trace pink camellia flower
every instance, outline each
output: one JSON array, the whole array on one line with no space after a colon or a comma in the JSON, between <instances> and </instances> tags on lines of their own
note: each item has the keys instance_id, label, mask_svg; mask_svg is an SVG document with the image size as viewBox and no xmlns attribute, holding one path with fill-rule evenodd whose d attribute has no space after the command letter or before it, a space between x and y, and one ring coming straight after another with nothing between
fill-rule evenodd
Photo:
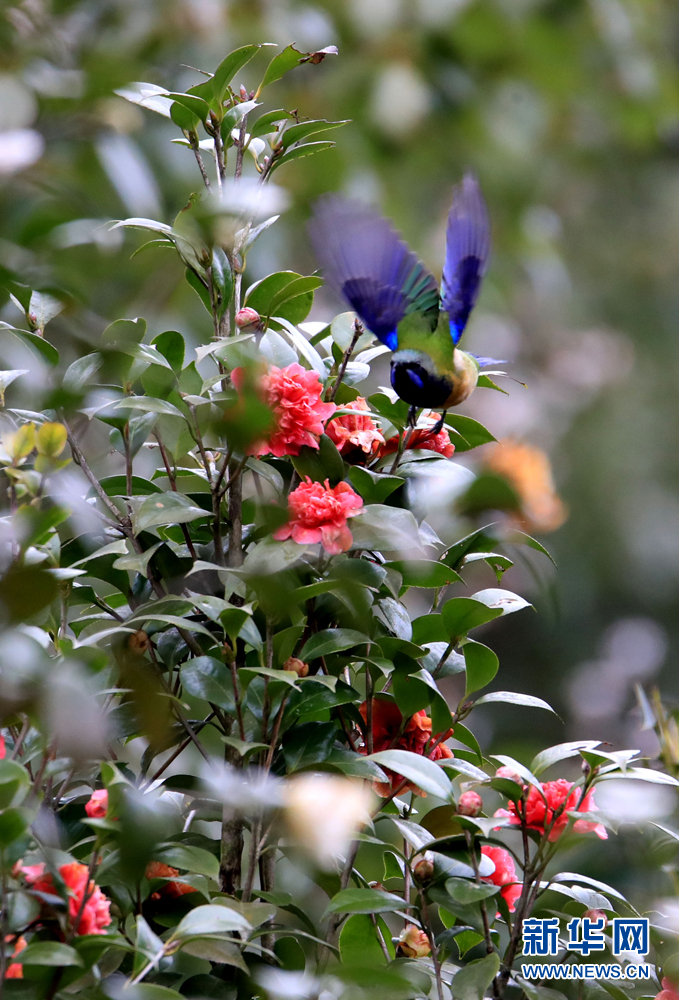
<instances>
[{"instance_id":1,"label":"pink camellia flower","mask_svg":"<svg viewBox=\"0 0 679 1000\"><path fill-rule=\"evenodd\" d=\"M363 501L346 482L341 482L332 489L327 479L324 484L312 481L308 476L288 497L290 521L274 533L274 538L278 540L292 539L299 544L313 544L321 542L326 552L336 554L350 549L353 539L347 525L347 518L353 516L363 506Z\"/></svg>"},{"instance_id":2,"label":"pink camellia flower","mask_svg":"<svg viewBox=\"0 0 679 1000\"><path fill-rule=\"evenodd\" d=\"M105 788L94 791L85 806L85 811L88 817L93 818L105 818L108 807L108 792Z\"/></svg>"},{"instance_id":3,"label":"pink camellia flower","mask_svg":"<svg viewBox=\"0 0 679 1000\"><path fill-rule=\"evenodd\" d=\"M74 862L60 866L59 873L68 891L69 918L72 924L79 920L74 932L78 935L104 934L107 926L111 923L110 902L95 883L88 879L89 871L87 865ZM34 890L50 894L57 894L52 875L48 872L32 882ZM88 897L83 908L84 897Z\"/></svg>"},{"instance_id":4,"label":"pink camellia flower","mask_svg":"<svg viewBox=\"0 0 679 1000\"><path fill-rule=\"evenodd\" d=\"M506 902L510 912L515 912L516 902L520 897L522 892L522 884L518 881L513 858L509 852L504 848L487 845L483 845L480 852L495 864L495 870L490 876L482 877L482 881L501 887L501 895Z\"/></svg>"},{"instance_id":5,"label":"pink camellia flower","mask_svg":"<svg viewBox=\"0 0 679 1000\"><path fill-rule=\"evenodd\" d=\"M580 788L574 788L572 783L564 779L541 783L542 794L535 786L531 786L526 801L526 819L528 828L543 832L552 822L556 811L563 806L562 810L551 828L548 837L549 841L556 841L563 833L569 822L568 811L577 809L582 812L596 811L593 788L580 803ZM581 833L594 832L602 839L608 839L607 831L602 824L578 818L573 825L574 832ZM511 825L520 826L521 822L515 802L509 802L509 809L500 809L495 812L495 816L510 817Z\"/></svg>"},{"instance_id":6,"label":"pink camellia flower","mask_svg":"<svg viewBox=\"0 0 679 1000\"><path fill-rule=\"evenodd\" d=\"M318 450L318 437L324 433L324 424L337 408L334 403L321 402L323 387L316 372L307 370L297 363L293 363L283 368L271 367L261 380L260 384L264 400L273 412L275 426L268 440L256 444L252 450L253 455L297 456L304 444ZM242 377L241 369L235 369L230 375L237 389Z\"/></svg>"},{"instance_id":7,"label":"pink camellia flower","mask_svg":"<svg viewBox=\"0 0 679 1000\"><path fill-rule=\"evenodd\" d=\"M457 807L457 812L461 815L475 817L479 815L483 806L483 801L481 797L477 792L471 790L461 794L458 800Z\"/></svg>"},{"instance_id":8,"label":"pink camellia flower","mask_svg":"<svg viewBox=\"0 0 679 1000\"><path fill-rule=\"evenodd\" d=\"M454 453L455 447L450 439L450 435L445 425L437 435L432 433L432 428L418 428L413 430L407 442L408 449L430 450L450 459ZM399 437L395 436L388 440L379 454L384 455L397 452L399 444Z\"/></svg>"},{"instance_id":9,"label":"pink camellia flower","mask_svg":"<svg viewBox=\"0 0 679 1000\"><path fill-rule=\"evenodd\" d=\"M6 746L4 736L0 733L0 759L4 759L6 755Z\"/></svg>"},{"instance_id":10,"label":"pink camellia flower","mask_svg":"<svg viewBox=\"0 0 679 1000\"><path fill-rule=\"evenodd\" d=\"M429 940L425 932L413 924L408 924L401 933L398 940L398 949L403 956L410 958L425 957L429 955L431 951Z\"/></svg>"},{"instance_id":11,"label":"pink camellia flower","mask_svg":"<svg viewBox=\"0 0 679 1000\"><path fill-rule=\"evenodd\" d=\"M504 778L511 780L520 785L523 785L523 780L519 774L507 766L500 766L495 773L495 777L500 778Z\"/></svg>"},{"instance_id":12,"label":"pink camellia flower","mask_svg":"<svg viewBox=\"0 0 679 1000\"><path fill-rule=\"evenodd\" d=\"M32 885L44 875L46 865L43 862L32 865L23 865L23 861L17 861L12 869L12 876L16 879L23 878L28 885Z\"/></svg>"},{"instance_id":13,"label":"pink camellia flower","mask_svg":"<svg viewBox=\"0 0 679 1000\"><path fill-rule=\"evenodd\" d=\"M373 418L369 407L365 399L358 396L354 401L344 404L343 408L355 411L357 415L351 414L343 414L332 419L327 425L326 432L333 441L341 454L347 455L354 451L360 450L367 456L374 455L380 445L385 444L384 436Z\"/></svg>"},{"instance_id":14,"label":"pink camellia flower","mask_svg":"<svg viewBox=\"0 0 679 1000\"><path fill-rule=\"evenodd\" d=\"M676 984L666 977L662 978L662 990L656 995L655 1000L679 1000L679 989Z\"/></svg>"}]
</instances>

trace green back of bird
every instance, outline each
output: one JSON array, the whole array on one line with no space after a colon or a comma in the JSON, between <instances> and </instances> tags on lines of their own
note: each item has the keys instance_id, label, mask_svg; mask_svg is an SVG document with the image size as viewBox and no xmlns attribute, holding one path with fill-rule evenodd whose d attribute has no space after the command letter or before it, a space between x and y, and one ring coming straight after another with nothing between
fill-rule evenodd
<instances>
[{"instance_id":1,"label":"green back of bird","mask_svg":"<svg viewBox=\"0 0 679 1000\"><path fill-rule=\"evenodd\" d=\"M420 351L431 357L438 371L445 372L453 370L453 358L454 346L450 331L448 314L444 312L438 312L438 322L436 328L432 331L431 324L431 314L417 313L407 314L398 326L398 350L411 350Z\"/></svg>"}]
</instances>

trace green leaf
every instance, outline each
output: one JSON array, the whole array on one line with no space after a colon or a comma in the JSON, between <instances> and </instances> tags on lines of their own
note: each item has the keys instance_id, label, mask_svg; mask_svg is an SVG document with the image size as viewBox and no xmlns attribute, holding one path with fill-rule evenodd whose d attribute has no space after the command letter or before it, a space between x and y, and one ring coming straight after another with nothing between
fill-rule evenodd
<instances>
[{"instance_id":1,"label":"green leaf","mask_svg":"<svg viewBox=\"0 0 679 1000\"><path fill-rule=\"evenodd\" d=\"M192 268L187 267L185 270L185 277L188 283L198 295L208 314L212 315L212 305L209 290L206 284Z\"/></svg>"},{"instance_id":2,"label":"green leaf","mask_svg":"<svg viewBox=\"0 0 679 1000\"><path fill-rule=\"evenodd\" d=\"M438 588L461 580L460 576L453 570L443 563L432 560L400 560L389 562L387 566L396 570L402 575L403 585L407 587L430 588Z\"/></svg>"},{"instance_id":3,"label":"green leaf","mask_svg":"<svg viewBox=\"0 0 679 1000\"><path fill-rule=\"evenodd\" d=\"M189 522L210 516L208 512L196 506L186 497L178 493L167 492L160 495L154 494L143 501L133 516L133 522L135 534L152 527Z\"/></svg>"},{"instance_id":4,"label":"green leaf","mask_svg":"<svg viewBox=\"0 0 679 1000\"><path fill-rule=\"evenodd\" d=\"M216 69L211 81L215 98L221 104L225 98L228 87L234 77L253 57L262 46L257 44L251 44L237 48L226 56Z\"/></svg>"},{"instance_id":5,"label":"green leaf","mask_svg":"<svg viewBox=\"0 0 679 1000\"><path fill-rule=\"evenodd\" d=\"M390 494L406 481L401 477L378 473L359 466L351 466L348 475L349 480L367 504L383 504Z\"/></svg>"},{"instance_id":6,"label":"green leaf","mask_svg":"<svg viewBox=\"0 0 679 1000\"><path fill-rule=\"evenodd\" d=\"M185 942L182 948L183 952L194 957L225 965L235 966L247 974L249 970L241 951L236 944L223 938L192 938Z\"/></svg>"},{"instance_id":7,"label":"green leaf","mask_svg":"<svg viewBox=\"0 0 679 1000\"><path fill-rule=\"evenodd\" d=\"M201 656L189 660L181 666L181 681L187 693L193 696L204 699L229 711L234 709L233 682L229 670L225 664L215 658L208 656Z\"/></svg>"},{"instance_id":8,"label":"green leaf","mask_svg":"<svg viewBox=\"0 0 679 1000\"><path fill-rule=\"evenodd\" d=\"M336 128L349 123L349 120L338 121L334 122L325 120L318 120L298 123L287 128L282 135L281 142L282 147L287 150L291 145L320 132Z\"/></svg>"},{"instance_id":9,"label":"green leaf","mask_svg":"<svg viewBox=\"0 0 679 1000\"><path fill-rule=\"evenodd\" d=\"M31 784L29 776L25 768L18 763L7 759L0 759L0 809L5 809L6 807L19 805L25 797Z\"/></svg>"},{"instance_id":10,"label":"green leaf","mask_svg":"<svg viewBox=\"0 0 679 1000\"><path fill-rule=\"evenodd\" d=\"M499 971L500 965L500 958L498 954L494 953L485 957L471 962L454 975L451 985L451 991L456 1000L483 1000L488 987Z\"/></svg>"},{"instance_id":11,"label":"green leaf","mask_svg":"<svg viewBox=\"0 0 679 1000\"><path fill-rule=\"evenodd\" d=\"M423 790L445 800L450 800L451 794L451 786L449 780L441 768L434 762L418 754L409 751L392 749L378 752L371 755L367 758L392 770L406 778Z\"/></svg>"},{"instance_id":12,"label":"green leaf","mask_svg":"<svg viewBox=\"0 0 679 1000\"><path fill-rule=\"evenodd\" d=\"M293 117L289 111L278 109L261 115L252 125L250 132L252 138L259 137L277 130L277 124L285 120Z\"/></svg>"},{"instance_id":13,"label":"green leaf","mask_svg":"<svg viewBox=\"0 0 679 1000\"><path fill-rule=\"evenodd\" d=\"M352 550L362 549L393 552L404 551L412 554L413 558L420 554L418 528L417 523L411 511L405 509L389 507L378 504L373 504L363 508L350 522L353 539ZM424 552L420 551L423 558Z\"/></svg>"},{"instance_id":14,"label":"green leaf","mask_svg":"<svg viewBox=\"0 0 679 1000\"><path fill-rule=\"evenodd\" d=\"M326 909L324 917L334 913L365 914L374 914L388 912L395 912L405 909L407 904L403 898L383 890L350 888L339 891L331 900Z\"/></svg>"},{"instance_id":15,"label":"green leaf","mask_svg":"<svg viewBox=\"0 0 679 1000\"><path fill-rule=\"evenodd\" d=\"M300 449L299 454L291 458L292 463L300 478L307 476L313 481L323 483L327 479L334 488L344 478L345 472L344 462L335 444L327 434L323 434L319 439L317 450L305 444Z\"/></svg>"},{"instance_id":16,"label":"green leaf","mask_svg":"<svg viewBox=\"0 0 679 1000\"><path fill-rule=\"evenodd\" d=\"M531 707L540 708L556 714L553 708L545 701L535 696L505 691L495 691L487 694L476 700L475 706L492 703L503 703L526 707Z\"/></svg>"},{"instance_id":17,"label":"green leaf","mask_svg":"<svg viewBox=\"0 0 679 1000\"><path fill-rule=\"evenodd\" d=\"M38 941L30 943L21 953L20 958L22 965L59 966L78 966L82 967L84 963L81 957L74 948L64 943L55 941Z\"/></svg>"},{"instance_id":18,"label":"green leaf","mask_svg":"<svg viewBox=\"0 0 679 1000\"><path fill-rule=\"evenodd\" d=\"M219 879L219 861L217 857L207 850L192 845L179 843L160 844L155 850L154 856L157 860L174 867L193 873L203 875L216 881Z\"/></svg>"},{"instance_id":19,"label":"green leaf","mask_svg":"<svg viewBox=\"0 0 679 1000\"><path fill-rule=\"evenodd\" d=\"M4 322L0 322L0 331L6 331L21 340L41 355L50 365L54 366L58 364L59 360L59 353L54 346L37 333L22 330L15 328Z\"/></svg>"},{"instance_id":20,"label":"green leaf","mask_svg":"<svg viewBox=\"0 0 679 1000\"><path fill-rule=\"evenodd\" d=\"M172 933L172 939L181 940L193 937L216 936L227 934L234 931L246 933L252 929L249 921L239 913L226 905L213 904L196 907L184 916Z\"/></svg>"},{"instance_id":21,"label":"green leaf","mask_svg":"<svg viewBox=\"0 0 679 1000\"><path fill-rule=\"evenodd\" d=\"M337 731L334 723L316 722L308 722L294 727L284 735L282 747L288 773L325 761L331 752L337 735Z\"/></svg>"},{"instance_id":22,"label":"green leaf","mask_svg":"<svg viewBox=\"0 0 679 1000\"><path fill-rule=\"evenodd\" d=\"M185 132L196 133L198 127L203 119L182 102L174 101L170 108L170 117L175 124ZM194 99L198 101L199 97Z\"/></svg>"},{"instance_id":23,"label":"green leaf","mask_svg":"<svg viewBox=\"0 0 679 1000\"><path fill-rule=\"evenodd\" d=\"M340 954L343 963L351 965L369 964L374 965L385 965L385 960L370 913L357 913L347 919L342 927L339 939ZM391 937L387 932L386 939ZM385 856L394 857L389 853Z\"/></svg>"},{"instance_id":24,"label":"green leaf","mask_svg":"<svg viewBox=\"0 0 679 1000\"><path fill-rule=\"evenodd\" d=\"M565 995L559 991L543 986L534 984L520 976L514 976L515 980L521 987L528 1000L566 1000ZM627 995L621 990L619 990L620 1000L627 1000Z\"/></svg>"},{"instance_id":25,"label":"green leaf","mask_svg":"<svg viewBox=\"0 0 679 1000\"><path fill-rule=\"evenodd\" d=\"M463 648L466 665L466 682L465 697L472 693L481 689L489 684L496 675L499 665L499 661L497 655L485 645L468 639Z\"/></svg>"},{"instance_id":26,"label":"green leaf","mask_svg":"<svg viewBox=\"0 0 679 1000\"><path fill-rule=\"evenodd\" d=\"M24 836L34 818L34 814L30 811L26 809L14 807L9 807L0 811L0 849L6 848L15 841Z\"/></svg>"},{"instance_id":27,"label":"green leaf","mask_svg":"<svg viewBox=\"0 0 679 1000\"><path fill-rule=\"evenodd\" d=\"M123 475L105 477L99 483L108 497L127 496L127 478ZM132 476L132 495L155 494L164 492L156 484L147 479L135 476Z\"/></svg>"},{"instance_id":28,"label":"green leaf","mask_svg":"<svg viewBox=\"0 0 679 1000\"><path fill-rule=\"evenodd\" d=\"M317 141L319 142L308 143L292 147L285 152L282 157L275 160L271 170L272 173L280 167L288 162L314 154L335 147L336 143L329 141Z\"/></svg>"},{"instance_id":29,"label":"green leaf","mask_svg":"<svg viewBox=\"0 0 679 1000\"><path fill-rule=\"evenodd\" d=\"M469 631L498 617L502 614L502 609L489 607L486 603L475 598L452 598L443 605L441 612L443 623L451 640L459 639Z\"/></svg>"},{"instance_id":30,"label":"green leaf","mask_svg":"<svg viewBox=\"0 0 679 1000\"><path fill-rule=\"evenodd\" d=\"M465 445L456 441L456 451L463 452L478 447L484 444L496 441L496 439L487 428L471 417L456 413L448 413L445 419L445 424L453 429L464 438Z\"/></svg>"},{"instance_id":31,"label":"green leaf","mask_svg":"<svg viewBox=\"0 0 679 1000\"><path fill-rule=\"evenodd\" d=\"M547 556L556 568L556 563L547 549L539 542L527 534L517 529L512 529L507 535L505 541L511 544L523 544Z\"/></svg>"},{"instance_id":32,"label":"green leaf","mask_svg":"<svg viewBox=\"0 0 679 1000\"><path fill-rule=\"evenodd\" d=\"M262 89L270 84L279 80L288 72L300 64L300 61L309 53L301 53L294 48L294 44L290 44L281 52L274 57L269 64L257 91L257 97Z\"/></svg>"},{"instance_id":33,"label":"green leaf","mask_svg":"<svg viewBox=\"0 0 679 1000\"><path fill-rule=\"evenodd\" d=\"M487 511L519 511L521 507L521 502L517 493L503 477L490 472L482 472L469 487L456 501L456 506L460 513L470 516Z\"/></svg>"},{"instance_id":34,"label":"green leaf","mask_svg":"<svg viewBox=\"0 0 679 1000\"><path fill-rule=\"evenodd\" d=\"M305 662L349 649L359 645L371 644L370 638L364 634L350 629L335 628L337 629L326 629L314 634L308 639L298 657Z\"/></svg>"},{"instance_id":35,"label":"green leaf","mask_svg":"<svg viewBox=\"0 0 679 1000\"><path fill-rule=\"evenodd\" d=\"M497 894L500 887L490 884L477 884L468 880L459 878L450 878L446 880L445 887L450 896L462 905L472 904Z\"/></svg>"},{"instance_id":36,"label":"green leaf","mask_svg":"<svg viewBox=\"0 0 679 1000\"><path fill-rule=\"evenodd\" d=\"M58 586L56 581L46 570L35 567L23 567L13 564L0 581L0 608L6 620L24 622L50 604L58 595Z\"/></svg>"},{"instance_id":37,"label":"green leaf","mask_svg":"<svg viewBox=\"0 0 679 1000\"><path fill-rule=\"evenodd\" d=\"M532 606L528 601L512 592L497 588L490 588L478 592L473 595L473 600L480 602L485 605L490 609L498 609L503 616Z\"/></svg>"},{"instance_id":38,"label":"green leaf","mask_svg":"<svg viewBox=\"0 0 679 1000\"><path fill-rule=\"evenodd\" d=\"M581 750L586 749L592 750L600 744L600 741L592 740L579 740L559 744L545 749L537 754L534 758L530 766L532 772L537 776L559 761L572 757L577 756Z\"/></svg>"},{"instance_id":39,"label":"green leaf","mask_svg":"<svg viewBox=\"0 0 679 1000\"><path fill-rule=\"evenodd\" d=\"M175 374L179 374L183 368L185 352L185 342L183 336L178 331L170 330L162 333L153 338L152 345L163 355L170 365Z\"/></svg>"},{"instance_id":40,"label":"green leaf","mask_svg":"<svg viewBox=\"0 0 679 1000\"><path fill-rule=\"evenodd\" d=\"M130 409L170 416L179 417L184 420L186 419L184 414L175 406L165 400L147 397L134 397L128 396L121 400L116 404L115 409L120 410Z\"/></svg>"},{"instance_id":41,"label":"green leaf","mask_svg":"<svg viewBox=\"0 0 679 1000\"><path fill-rule=\"evenodd\" d=\"M449 643L449 634L444 622L441 614L433 613L416 618L412 624L412 641L417 644L422 645L426 643L441 642Z\"/></svg>"}]
</instances>

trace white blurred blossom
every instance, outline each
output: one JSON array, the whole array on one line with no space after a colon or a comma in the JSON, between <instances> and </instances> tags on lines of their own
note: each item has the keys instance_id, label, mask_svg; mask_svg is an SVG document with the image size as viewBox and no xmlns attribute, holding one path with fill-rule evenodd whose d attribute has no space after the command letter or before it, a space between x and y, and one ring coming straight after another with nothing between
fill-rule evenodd
<instances>
[{"instance_id":1,"label":"white blurred blossom","mask_svg":"<svg viewBox=\"0 0 679 1000\"><path fill-rule=\"evenodd\" d=\"M320 868L333 868L337 860L345 857L357 831L370 820L370 809L373 799L371 790L362 782L327 774L304 774L286 781L282 791L285 821L295 844L310 854Z\"/></svg>"},{"instance_id":2,"label":"white blurred blossom","mask_svg":"<svg viewBox=\"0 0 679 1000\"><path fill-rule=\"evenodd\" d=\"M379 73L375 81L371 102L371 112L374 122L386 135L396 138L404 136L422 122L428 114L430 108L431 94L427 84L419 72L407 62L393 62L384 67Z\"/></svg>"},{"instance_id":3,"label":"white blurred blossom","mask_svg":"<svg viewBox=\"0 0 679 1000\"><path fill-rule=\"evenodd\" d=\"M40 133L32 129L17 129L0 132L0 176L13 174L32 165L40 159L44 150L44 141Z\"/></svg>"}]
</instances>

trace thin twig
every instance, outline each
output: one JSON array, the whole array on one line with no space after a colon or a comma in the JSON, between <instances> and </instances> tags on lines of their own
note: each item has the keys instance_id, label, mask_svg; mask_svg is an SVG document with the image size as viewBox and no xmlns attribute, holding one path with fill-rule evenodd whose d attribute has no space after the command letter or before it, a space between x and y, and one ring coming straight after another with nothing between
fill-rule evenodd
<instances>
[{"instance_id":1,"label":"thin twig","mask_svg":"<svg viewBox=\"0 0 679 1000\"><path fill-rule=\"evenodd\" d=\"M197 136L195 138L195 145L192 140L191 146L205 186L208 192L212 194L212 187L209 178L207 174L198 143Z\"/></svg>"},{"instance_id":2,"label":"thin twig","mask_svg":"<svg viewBox=\"0 0 679 1000\"><path fill-rule=\"evenodd\" d=\"M360 336L364 333L364 328L360 320L357 317L354 321L354 331L352 339L348 347L343 356L339 370L334 384L328 398L330 402L334 401L336 395L345 375L346 369Z\"/></svg>"}]
</instances>

